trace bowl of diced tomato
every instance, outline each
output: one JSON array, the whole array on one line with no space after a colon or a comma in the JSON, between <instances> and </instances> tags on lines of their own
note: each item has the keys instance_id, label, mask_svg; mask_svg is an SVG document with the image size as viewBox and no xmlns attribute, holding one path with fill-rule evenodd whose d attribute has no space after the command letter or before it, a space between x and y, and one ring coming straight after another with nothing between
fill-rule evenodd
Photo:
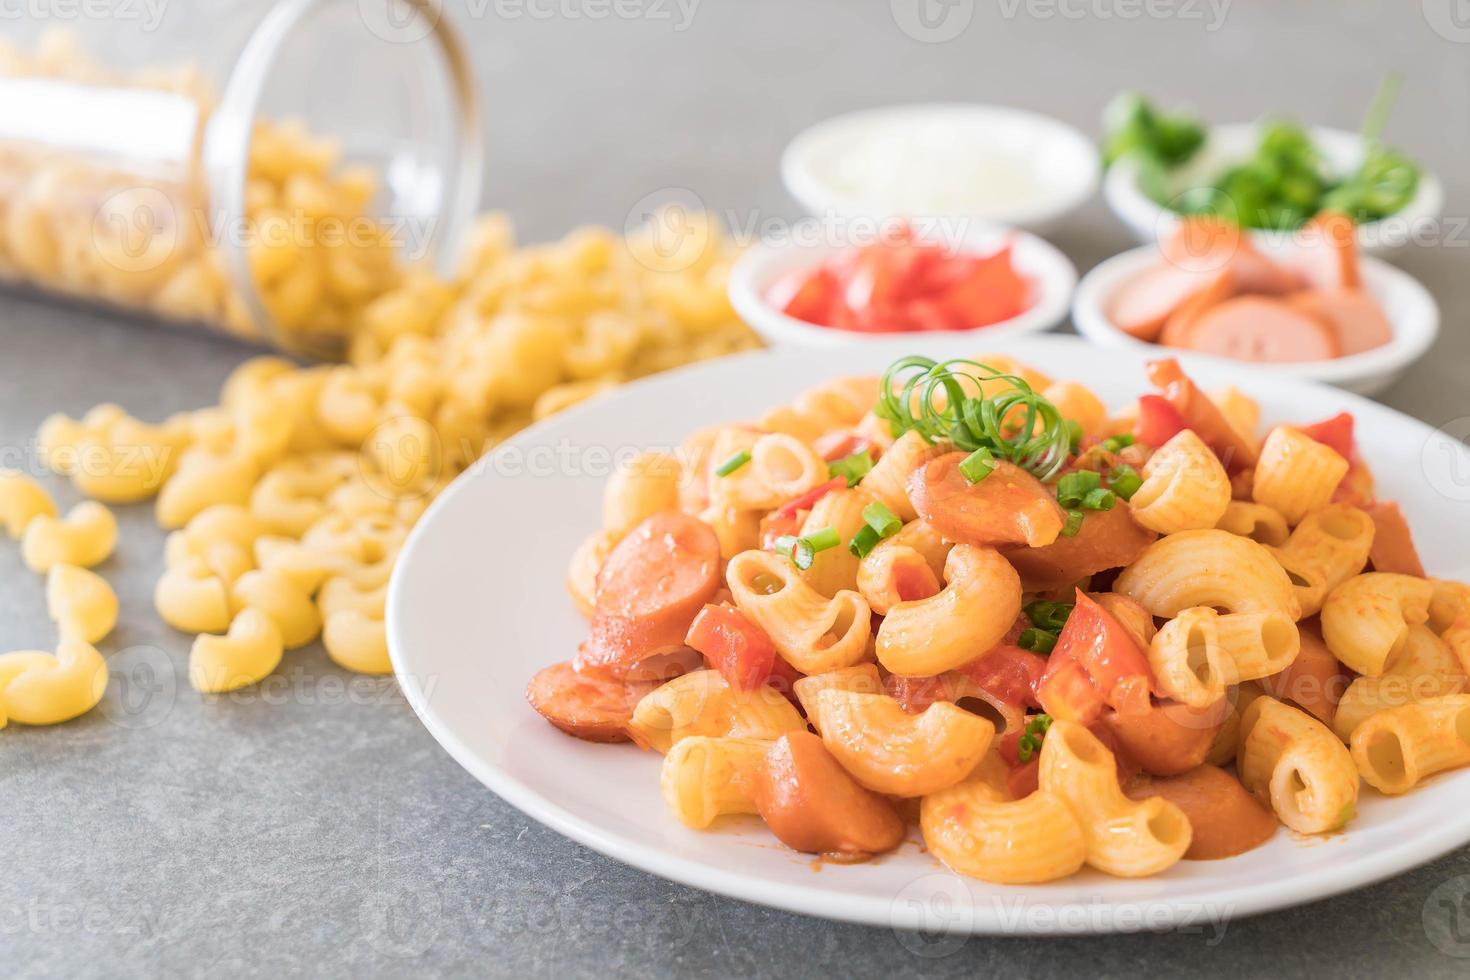
<instances>
[{"instance_id":1,"label":"bowl of diced tomato","mask_svg":"<svg viewBox=\"0 0 1470 980\"><path fill-rule=\"evenodd\" d=\"M1066 316L1077 280L1076 269L1057 248L1029 232L963 221L963 230L907 224L875 228L872 235L845 245L787 239L762 242L743 255L730 274L728 289L735 311L770 343L812 346L891 340L900 335L974 335L988 339L1055 328Z\"/></svg>"}]
</instances>

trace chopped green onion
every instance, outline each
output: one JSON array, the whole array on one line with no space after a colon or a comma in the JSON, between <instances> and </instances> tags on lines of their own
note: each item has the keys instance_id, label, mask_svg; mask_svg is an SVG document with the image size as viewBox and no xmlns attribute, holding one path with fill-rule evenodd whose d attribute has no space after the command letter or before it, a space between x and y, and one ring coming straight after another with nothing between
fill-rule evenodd
<instances>
[{"instance_id":1,"label":"chopped green onion","mask_svg":"<svg viewBox=\"0 0 1470 980\"><path fill-rule=\"evenodd\" d=\"M715 469L716 474L721 477L729 476L752 460L751 452L742 450L731 456Z\"/></svg>"},{"instance_id":2,"label":"chopped green onion","mask_svg":"<svg viewBox=\"0 0 1470 980\"><path fill-rule=\"evenodd\" d=\"M1069 509L1067 512L1067 519L1060 533L1064 537L1071 537L1076 535L1081 529L1085 515L1081 510Z\"/></svg>"},{"instance_id":3,"label":"chopped green onion","mask_svg":"<svg viewBox=\"0 0 1470 980\"><path fill-rule=\"evenodd\" d=\"M773 547L775 551L788 557L793 556L793 550L797 544L798 538L792 535L784 535L777 538L773 543Z\"/></svg>"},{"instance_id":4,"label":"chopped green onion","mask_svg":"<svg viewBox=\"0 0 1470 980\"><path fill-rule=\"evenodd\" d=\"M1057 643L1058 636L1046 630L1032 627L1023 630L1016 643L1023 649L1039 653L1050 653Z\"/></svg>"},{"instance_id":5,"label":"chopped green onion","mask_svg":"<svg viewBox=\"0 0 1470 980\"><path fill-rule=\"evenodd\" d=\"M1101 477L1097 472L1090 470L1076 470L1061 477L1056 486L1058 502L1065 508L1075 508L1081 504L1084 497L1091 491L1098 488L1101 483Z\"/></svg>"},{"instance_id":6,"label":"chopped green onion","mask_svg":"<svg viewBox=\"0 0 1470 980\"><path fill-rule=\"evenodd\" d=\"M1075 420L1069 419L1065 419L1064 423L1069 440L1071 451L1075 453L1084 434L1081 424Z\"/></svg>"},{"instance_id":7,"label":"chopped green onion","mask_svg":"<svg viewBox=\"0 0 1470 980\"><path fill-rule=\"evenodd\" d=\"M849 487L855 487L873 467L874 463L868 450L863 450L833 462L829 464L829 472L832 477L844 477Z\"/></svg>"},{"instance_id":8,"label":"chopped green onion","mask_svg":"<svg viewBox=\"0 0 1470 980\"><path fill-rule=\"evenodd\" d=\"M1023 734L1018 741L1017 751L1019 762L1026 763L1030 762L1034 754L1040 747L1040 741L1031 735Z\"/></svg>"},{"instance_id":9,"label":"chopped green onion","mask_svg":"<svg viewBox=\"0 0 1470 980\"><path fill-rule=\"evenodd\" d=\"M1060 632L1074 608L1074 603L1040 600L1036 600L1024 606L1023 611L1035 627L1053 632Z\"/></svg>"},{"instance_id":10,"label":"chopped green onion","mask_svg":"<svg viewBox=\"0 0 1470 980\"><path fill-rule=\"evenodd\" d=\"M994 470L995 458L992 452L986 447L980 447L959 464L959 470L968 482L972 484L977 483L989 475Z\"/></svg>"},{"instance_id":11,"label":"chopped green onion","mask_svg":"<svg viewBox=\"0 0 1470 980\"><path fill-rule=\"evenodd\" d=\"M880 538L886 538L898 532L902 527L902 522L882 501L869 504L862 510L862 516L867 526L871 528Z\"/></svg>"},{"instance_id":12,"label":"chopped green onion","mask_svg":"<svg viewBox=\"0 0 1470 980\"><path fill-rule=\"evenodd\" d=\"M1106 438L1102 444L1103 448L1108 452L1116 454L1122 449L1134 444L1135 438L1133 434L1129 433L1123 433Z\"/></svg>"},{"instance_id":13,"label":"chopped green onion","mask_svg":"<svg viewBox=\"0 0 1470 980\"><path fill-rule=\"evenodd\" d=\"M1100 511L1111 510L1116 502L1116 495L1114 491L1109 489L1100 488L1089 491L1082 500L1082 507L1089 510Z\"/></svg>"},{"instance_id":14,"label":"chopped green onion","mask_svg":"<svg viewBox=\"0 0 1470 980\"><path fill-rule=\"evenodd\" d=\"M818 552L838 546L842 542L838 533L833 527L825 527L804 536L800 539L808 543L812 550Z\"/></svg>"},{"instance_id":15,"label":"chopped green onion","mask_svg":"<svg viewBox=\"0 0 1470 980\"><path fill-rule=\"evenodd\" d=\"M1127 464L1123 464L1110 472L1109 478L1110 486L1117 495L1126 501L1130 499L1142 485L1143 480L1136 470Z\"/></svg>"},{"instance_id":16,"label":"chopped green onion","mask_svg":"<svg viewBox=\"0 0 1470 980\"><path fill-rule=\"evenodd\" d=\"M858 558L863 558L878 544L883 536L870 524L864 524L857 532L849 543L849 551Z\"/></svg>"}]
</instances>

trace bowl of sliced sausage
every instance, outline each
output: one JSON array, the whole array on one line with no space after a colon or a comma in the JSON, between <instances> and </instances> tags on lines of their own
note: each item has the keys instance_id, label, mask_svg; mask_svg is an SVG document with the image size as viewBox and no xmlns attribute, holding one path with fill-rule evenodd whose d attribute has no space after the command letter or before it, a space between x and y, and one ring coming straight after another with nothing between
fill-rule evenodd
<instances>
[{"instance_id":1,"label":"bowl of sliced sausage","mask_svg":"<svg viewBox=\"0 0 1470 980\"><path fill-rule=\"evenodd\" d=\"M1377 394L1393 384L1408 366L1426 353L1439 333L1439 310L1427 290L1414 277L1383 261L1359 256L1352 223L1339 216L1323 214L1289 238L1263 245L1234 227L1212 219L1188 218L1158 243L1125 252L1100 264L1084 277L1074 298L1073 319L1079 332L1097 345L1115 347L1172 347L1199 354L1258 364L1263 371L1328 383L1362 394Z\"/></svg>"}]
</instances>

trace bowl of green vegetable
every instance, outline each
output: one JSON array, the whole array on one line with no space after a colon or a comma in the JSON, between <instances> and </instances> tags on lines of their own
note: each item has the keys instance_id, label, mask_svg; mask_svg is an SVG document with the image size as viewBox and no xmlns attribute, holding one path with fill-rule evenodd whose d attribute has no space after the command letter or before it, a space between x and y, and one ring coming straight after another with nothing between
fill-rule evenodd
<instances>
[{"instance_id":1,"label":"bowl of green vegetable","mask_svg":"<svg viewBox=\"0 0 1470 980\"><path fill-rule=\"evenodd\" d=\"M1400 151L1384 144L1379 138L1390 92L1380 93L1360 134L1322 127L1305 127L1284 118L1269 118L1253 124L1207 126L1182 112L1162 112L1134 93L1122 95L1109 107L1104 152L1108 168L1102 190L1111 210L1145 243L1169 234L1180 215L1214 214L1240 225L1267 242L1285 240L1320 211L1341 211L1357 222L1359 249L1380 256L1418 240L1439 216L1444 197L1440 182Z\"/></svg>"}]
</instances>

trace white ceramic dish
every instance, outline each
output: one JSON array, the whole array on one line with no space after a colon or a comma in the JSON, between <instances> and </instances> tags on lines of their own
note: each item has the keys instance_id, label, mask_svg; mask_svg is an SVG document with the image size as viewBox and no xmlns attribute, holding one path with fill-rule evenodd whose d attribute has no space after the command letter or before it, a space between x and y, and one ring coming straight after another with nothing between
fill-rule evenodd
<instances>
[{"instance_id":1,"label":"white ceramic dish","mask_svg":"<svg viewBox=\"0 0 1470 980\"><path fill-rule=\"evenodd\" d=\"M1140 186L1138 165L1126 158L1110 167L1103 181L1103 195L1110 208L1140 242L1150 243L1168 235L1178 220L1178 216L1149 197ZM1430 224L1439 218L1443 203L1443 187L1433 174L1422 173L1416 194L1404 209L1382 220L1358 227L1359 248L1365 253L1385 256L1415 241L1415 235L1435 232ZM1233 124L1210 127L1207 142L1190 162L1171 175L1169 186L1173 194L1211 183L1228 165L1249 157L1258 143L1258 124ZM1362 160L1362 142L1359 134L1331 128L1311 127L1308 132L1332 169L1340 174L1354 170ZM1258 242L1269 245L1290 233L1276 233L1257 230L1251 233Z\"/></svg>"},{"instance_id":2,"label":"white ceramic dish","mask_svg":"<svg viewBox=\"0 0 1470 980\"><path fill-rule=\"evenodd\" d=\"M786 273L815 266L845 250L845 246L799 242L789 239L754 246L741 256L731 271L726 288L735 311L771 344L824 347L892 342L896 335L860 333L811 324L787 315L772 307L765 298L768 287ZM1014 269L1033 280L1036 296L1033 306L1014 318L970 330L934 332L928 336L973 338L975 343L1052 329L1065 320L1077 282L1076 268L1061 252L1045 240L1027 232L986 224L966 221L964 233L943 240L966 252L989 255L1011 240Z\"/></svg>"},{"instance_id":3,"label":"white ceramic dish","mask_svg":"<svg viewBox=\"0 0 1470 980\"><path fill-rule=\"evenodd\" d=\"M876 372L900 354L974 355L976 343L834 349L816 362L804 351L763 351L698 365L636 384L535 426L498 448L439 497L408 540L390 585L386 623L397 677L409 701L440 744L485 785L538 821L610 857L693 887L815 916L886 926L1000 934L1127 931L1199 925L1312 901L1399 873L1470 841L1470 770L1438 776L1408 795L1388 799L1365 789L1358 816L1345 833L1304 840L1281 828L1267 845L1232 860L1181 863L1155 879L1124 880L1089 872L1049 885L1005 888L955 876L912 843L870 864L813 868L811 859L779 847L757 818L728 819L712 832L689 831L667 813L658 789L659 758L628 745L592 745L559 733L523 701L523 688L538 668L570 657L587 628L563 589L567 560L575 546L597 526L607 461L618 450L676 446L689 431L706 423L749 418L832 375ZM1246 366L1184 361L1205 387L1230 383L1260 398L1267 420L1315 420L1349 409L1384 496L1398 499L1415 530L1426 565L1437 574L1465 579L1470 570L1463 511L1470 452L1457 441L1375 403L1326 387L1264 377ZM1142 358L1132 351L1100 350L1073 338L1025 338L996 346L1063 378L1083 378L1114 406L1147 389Z\"/></svg>"},{"instance_id":4,"label":"white ceramic dish","mask_svg":"<svg viewBox=\"0 0 1470 980\"><path fill-rule=\"evenodd\" d=\"M1248 364L1246 369L1259 376L1310 380L1330 384L1364 395L1375 395L1393 384L1408 366L1426 354L1441 329L1438 307L1430 293L1411 275L1381 260L1365 257L1360 259L1363 281L1368 291L1378 300L1393 328L1393 339L1381 348L1333 360L1275 364ZM1105 312L1115 290L1132 276L1163 261L1157 246L1147 245L1113 256L1088 272L1076 291L1071 318L1079 333L1100 346L1132 349L1154 357L1179 355L1179 350L1138 340L1116 327Z\"/></svg>"},{"instance_id":5,"label":"white ceramic dish","mask_svg":"<svg viewBox=\"0 0 1470 980\"><path fill-rule=\"evenodd\" d=\"M1051 117L1009 107L966 103L935 103L892 106L855 112L828 119L800 133L784 150L780 169L787 191L811 214L836 218L957 215L1044 232L1093 196L1100 178L1100 158L1094 143L1077 130ZM976 182L992 181L998 188L988 201L968 204ZM863 189L862 183L888 182L888 190Z\"/></svg>"}]
</instances>

